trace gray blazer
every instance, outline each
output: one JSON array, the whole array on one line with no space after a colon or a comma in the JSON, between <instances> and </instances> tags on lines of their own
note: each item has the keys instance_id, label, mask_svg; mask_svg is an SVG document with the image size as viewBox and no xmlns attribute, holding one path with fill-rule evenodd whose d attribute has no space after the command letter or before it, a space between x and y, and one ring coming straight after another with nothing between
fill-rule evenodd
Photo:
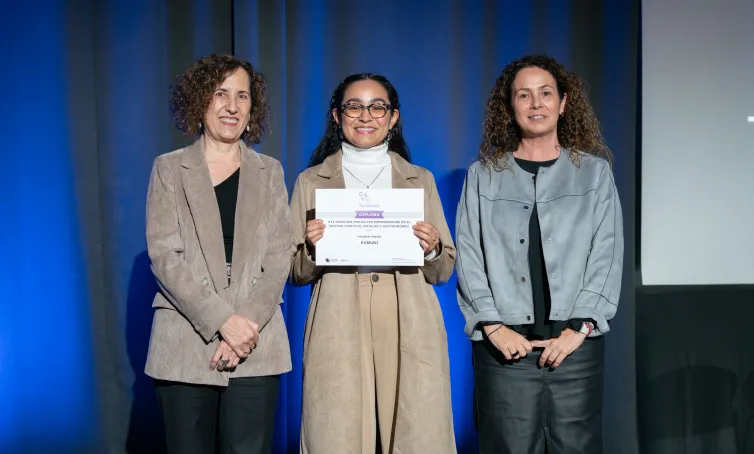
<instances>
[{"instance_id":1,"label":"gray blazer","mask_svg":"<svg viewBox=\"0 0 754 454\"><path fill-rule=\"evenodd\" d=\"M531 177L510 158L510 167L500 171L489 171L476 161L468 170L457 212L456 232L458 291L458 302L466 321L466 333L474 340L481 340L478 322L501 322L507 325L534 324L534 311L528 259L529 225L533 204L537 203L544 259L548 276L551 298L550 319L591 318L597 322L592 336L602 335L609 330L608 321L616 314L621 288L624 249L621 208L612 172L607 162L594 156L580 153L578 166L571 161L569 150L562 150L557 162L550 167L539 168L536 190Z\"/></svg>"},{"instance_id":2,"label":"gray blazer","mask_svg":"<svg viewBox=\"0 0 754 454\"><path fill-rule=\"evenodd\" d=\"M153 271L160 288L152 303L155 310L145 373L154 378L188 383L226 386L229 378L280 374L292 369L287 333L280 308L283 289L291 266L293 251L290 214L282 167L277 160L258 153L241 144L240 179L234 233L233 259L230 283L227 276L220 215L200 140L190 146L160 156L154 161L147 198L147 243ZM259 343L251 355L232 372L209 370L209 361L219 343L217 331L233 313L247 316L260 326Z\"/></svg>"}]
</instances>

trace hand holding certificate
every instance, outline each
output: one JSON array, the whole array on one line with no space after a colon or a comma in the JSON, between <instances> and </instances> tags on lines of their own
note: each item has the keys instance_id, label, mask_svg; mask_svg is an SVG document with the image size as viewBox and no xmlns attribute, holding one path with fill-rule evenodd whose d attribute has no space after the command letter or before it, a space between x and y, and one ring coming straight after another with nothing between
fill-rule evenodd
<instances>
[{"instance_id":1,"label":"hand holding certificate","mask_svg":"<svg viewBox=\"0 0 754 454\"><path fill-rule=\"evenodd\" d=\"M326 228L323 235L316 243L316 264L322 266L420 266L424 264L424 251L414 231L414 225L424 219L424 198L423 189L317 189L315 193L316 201L316 217L324 222Z\"/></svg>"}]
</instances>

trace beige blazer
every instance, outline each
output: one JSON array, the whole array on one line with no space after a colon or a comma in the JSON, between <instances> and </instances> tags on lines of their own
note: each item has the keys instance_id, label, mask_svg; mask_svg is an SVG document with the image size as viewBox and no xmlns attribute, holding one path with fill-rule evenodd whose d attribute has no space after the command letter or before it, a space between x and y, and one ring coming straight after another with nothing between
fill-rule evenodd
<instances>
[{"instance_id":1,"label":"beige blazer","mask_svg":"<svg viewBox=\"0 0 754 454\"><path fill-rule=\"evenodd\" d=\"M286 329L280 308L283 289L290 269L293 251L291 243L291 224L282 167L277 160L258 153L242 144L239 188L234 229L233 259L230 283L227 276L224 247L219 210L200 139L192 145L158 157L154 163L148 190L146 230L149 256L152 262L152 269L160 288L152 303L155 310L145 373L154 378L188 383L226 386L229 378L281 374L292 369ZM256 349L232 373L209 370L209 361L219 341L216 333L233 313L246 316L260 325L260 338Z\"/></svg>"},{"instance_id":2,"label":"beige blazer","mask_svg":"<svg viewBox=\"0 0 754 454\"><path fill-rule=\"evenodd\" d=\"M314 283L305 329L301 445L301 452L305 454L351 454L361 452L361 411L362 401L359 333L358 278L356 268L324 268L316 266L304 243L306 220L314 218L315 202L314 191L318 188L345 188L342 170L342 153L338 152L325 160L323 164L308 169L299 175L291 201L294 235L297 246L291 278L298 284ZM398 267L395 273L399 310L400 352L398 398L393 452L407 454L451 454L456 452L453 429L446 330L439 303L432 285L446 283L454 270L455 250L432 174L424 168L412 165L391 151L393 188L424 188L425 220L433 224L441 233L441 253L420 267Z\"/></svg>"}]
</instances>

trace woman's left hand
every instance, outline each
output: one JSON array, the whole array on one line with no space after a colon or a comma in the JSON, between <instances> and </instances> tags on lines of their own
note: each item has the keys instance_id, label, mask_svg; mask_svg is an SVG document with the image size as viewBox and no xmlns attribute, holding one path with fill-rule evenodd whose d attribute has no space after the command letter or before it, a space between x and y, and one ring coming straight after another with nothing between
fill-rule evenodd
<instances>
[{"instance_id":1,"label":"woman's left hand","mask_svg":"<svg viewBox=\"0 0 754 454\"><path fill-rule=\"evenodd\" d=\"M228 343L223 340L221 340L217 347L215 352L210 361L210 370L216 369L219 371L227 371L232 372L240 362L240 358L233 350Z\"/></svg>"},{"instance_id":2,"label":"woman's left hand","mask_svg":"<svg viewBox=\"0 0 754 454\"><path fill-rule=\"evenodd\" d=\"M545 348L540 357L539 364L543 367L551 364L551 368L556 368L562 363L564 359L576 350L583 343L586 338L585 334L577 332L569 328L565 328L559 337L540 341L532 341L531 344L533 348Z\"/></svg>"},{"instance_id":3,"label":"woman's left hand","mask_svg":"<svg viewBox=\"0 0 754 454\"><path fill-rule=\"evenodd\" d=\"M440 242L440 232L431 223L420 221L413 226L414 234L419 238L421 246L425 255L428 255L431 251L436 250L436 252Z\"/></svg>"}]
</instances>

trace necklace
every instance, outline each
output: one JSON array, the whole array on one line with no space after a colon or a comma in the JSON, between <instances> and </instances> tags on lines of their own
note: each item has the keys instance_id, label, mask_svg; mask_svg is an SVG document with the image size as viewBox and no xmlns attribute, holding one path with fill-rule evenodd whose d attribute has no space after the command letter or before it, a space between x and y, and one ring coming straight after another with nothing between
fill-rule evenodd
<instances>
[{"instance_id":1,"label":"necklace","mask_svg":"<svg viewBox=\"0 0 754 454\"><path fill-rule=\"evenodd\" d=\"M347 167L343 166L343 169L347 171L351 176L368 189L369 189L372 184L376 181L384 170L388 165L386 165L382 167L380 171L374 179L368 184L366 184L363 182L350 171Z\"/></svg>"}]
</instances>

